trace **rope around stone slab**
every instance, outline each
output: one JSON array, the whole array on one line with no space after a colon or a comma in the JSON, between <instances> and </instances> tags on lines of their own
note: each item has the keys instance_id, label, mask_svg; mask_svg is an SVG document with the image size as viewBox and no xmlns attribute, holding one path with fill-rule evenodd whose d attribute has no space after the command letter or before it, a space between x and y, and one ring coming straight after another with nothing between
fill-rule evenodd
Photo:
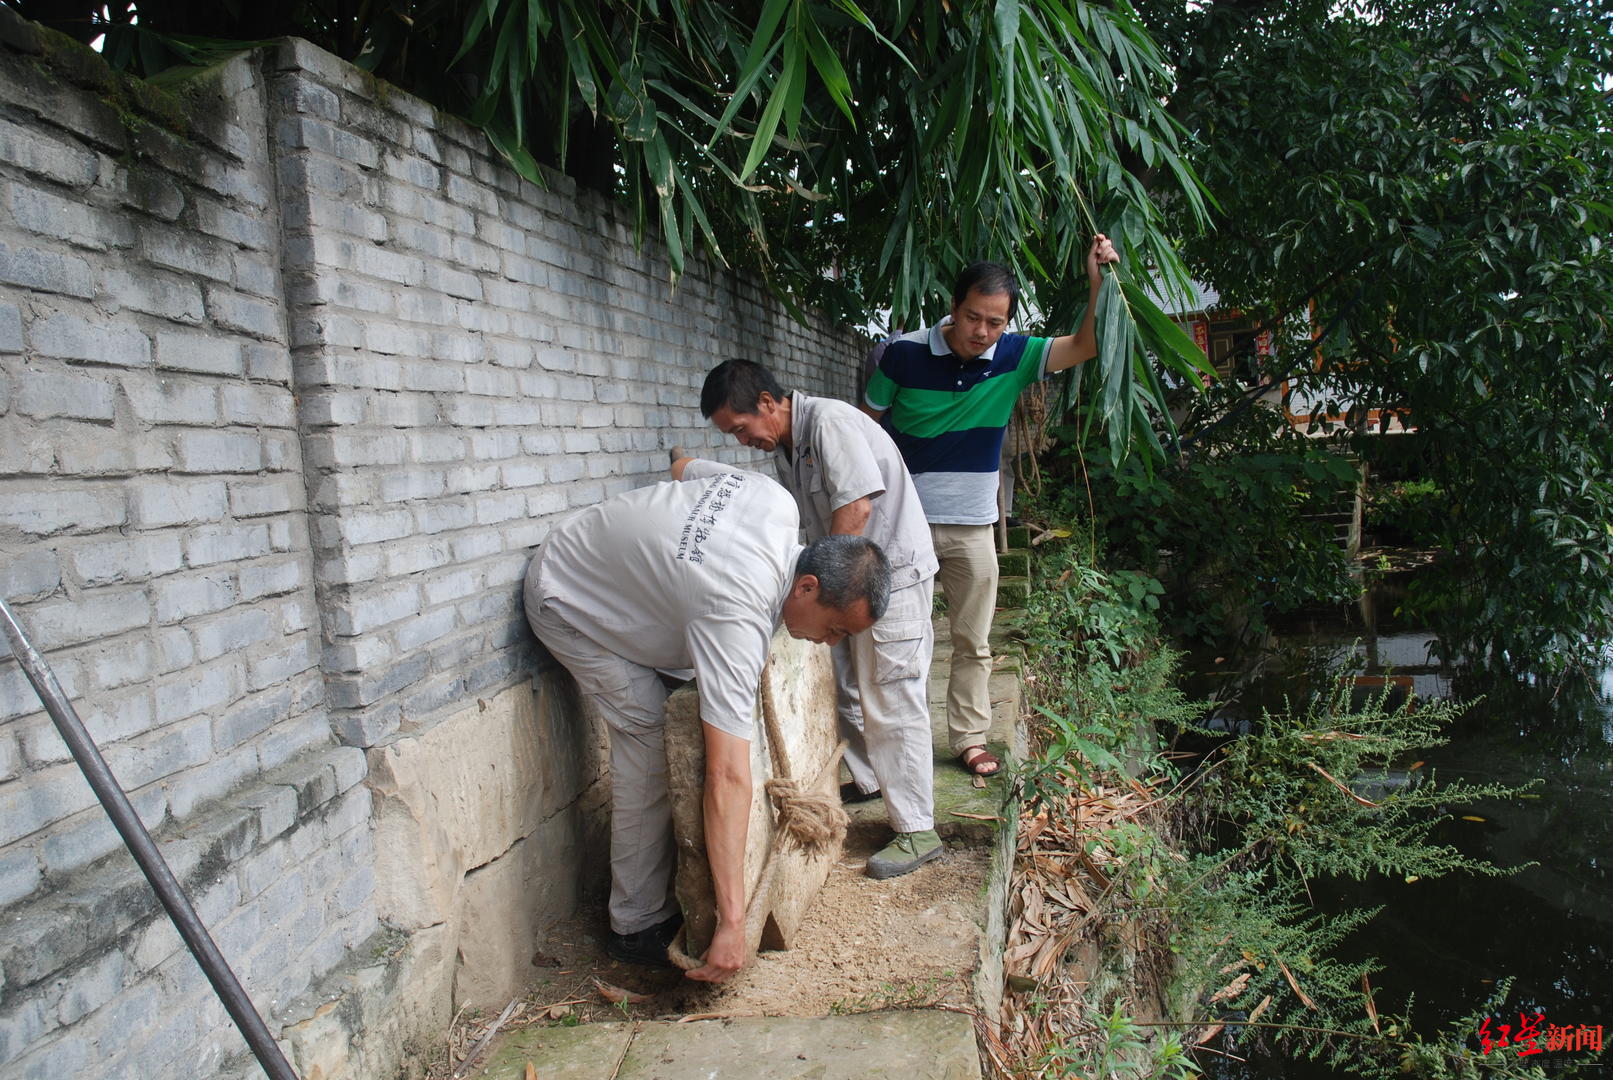
<instances>
[{"instance_id":1,"label":"rope around stone slab","mask_svg":"<svg viewBox=\"0 0 1613 1080\"><path fill-rule=\"evenodd\" d=\"M673 940L668 946L667 952L668 958L673 965L686 972L703 966L701 960L689 956L685 951L686 939L686 924L679 928Z\"/></svg>"},{"instance_id":2,"label":"rope around stone slab","mask_svg":"<svg viewBox=\"0 0 1613 1080\"><path fill-rule=\"evenodd\" d=\"M770 655L762 671L760 700L766 738L774 775L763 788L773 802L777 815L776 827L790 837L809 855L818 854L842 840L849 825L849 819L838 796L838 787L831 782L838 776L838 766L847 748L846 741L840 741L821 772L804 788L791 775L784 749L784 736L772 690L773 663ZM832 789L832 794L824 793L826 787Z\"/></svg>"},{"instance_id":3,"label":"rope around stone slab","mask_svg":"<svg viewBox=\"0 0 1613 1080\"><path fill-rule=\"evenodd\" d=\"M849 816L843 807L837 791L827 792L822 791L824 774L834 775L848 744L840 742L821 774L803 791L796 781L787 777L776 777L766 781L765 792L773 800L777 813L777 827L809 855L815 855L831 848L843 840L849 825Z\"/></svg>"}]
</instances>

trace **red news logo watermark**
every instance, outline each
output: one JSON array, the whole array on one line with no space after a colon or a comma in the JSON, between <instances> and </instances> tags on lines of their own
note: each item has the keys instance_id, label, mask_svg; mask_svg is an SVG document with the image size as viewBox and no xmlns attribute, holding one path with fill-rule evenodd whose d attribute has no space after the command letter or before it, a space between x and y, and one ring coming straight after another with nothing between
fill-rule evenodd
<instances>
[{"instance_id":1,"label":"red news logo watermark","mask_svg":"<svg viewBox=\"0 0 1613 1080\"><path fill-rule=\"evenodd\" d=\"M1490 1018L1485 1018L1477 1031L1483 1054L1513 1046L1520 1057L1547 1052L1564 1052L1587 1051L1599 1053L1603 1047L1603 1026L1544 1024L1544 1013L1518 1013L1519 1022L1516 1028L1506 1022L1493 1025Z\"/></svg>"}]
</instances>

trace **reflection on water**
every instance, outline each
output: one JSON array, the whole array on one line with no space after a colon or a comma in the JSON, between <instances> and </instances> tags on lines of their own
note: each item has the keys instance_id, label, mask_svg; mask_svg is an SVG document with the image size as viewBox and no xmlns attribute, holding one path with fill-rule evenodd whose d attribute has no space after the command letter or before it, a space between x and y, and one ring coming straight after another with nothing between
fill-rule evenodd
<instances>
[{"instance_id":1,"label":"reflection on water","mask_svg":"<svg viewBox=\"0 0 1613 1080\"><path fill-rule=\"evenodd\" d=\"M1354 957L1377 956L1385 969L1374 979L1380 1007L1398 1010L1414 995L1416 1027L1427 1034L1474 1009L1500 979L1514 979L1509 1011L1544 1012L1547 1023L1613 1026L1613 651L1599 668L1555 680L1501 681L1431 660L1428 633L1400 626L1365 605L1362 611L1299 621L1278 629L1256 657L1205 661L1188 691L1217 700L1214 723L1232 732L1242 730L1266 708L1275 711L1334 685L1341 673L1408 686L1419 696L1479 701L1454 724L1449 745L1420 754L1440 780L1519 785L1537 777L1544 781L1527 799L1475 803L1458 813L1483 819L1444 823L1434 837L1504 868L1535 864L1504 878L1462 875L1408 884L1397 878L1319 885L1316 899L1333 909L1382 905L1384 910L1350 945ZM1244 1075L1327 1076L1318 1065L1266 1062Z\"/></svg>"}]
</instances>

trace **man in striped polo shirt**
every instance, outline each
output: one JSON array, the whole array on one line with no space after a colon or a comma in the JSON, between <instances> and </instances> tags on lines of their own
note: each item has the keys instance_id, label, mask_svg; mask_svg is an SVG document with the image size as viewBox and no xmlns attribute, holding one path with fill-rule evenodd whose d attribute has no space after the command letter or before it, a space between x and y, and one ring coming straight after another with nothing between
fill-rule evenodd
<instances>
[{"instance_id":1,"label":"man in striped polo shirt","mask_svg":"<svg viewBox=\"0 0 1613 1080\"><path fill-rule=\"evenodd\" d=\"M998 477L1002 444L1016 398L1024 387L1096 356L1095 314L1103 264L1119 261L1111 242L1101 234L1094 238L1086 262L1092 296L1079 329L1071 335L1045 339L1004 332L1017 311L1019 286L1011 270L997 263L976 263L963 270L954 288L952 313L939 324L889 342L865 391L865 410L890 430L911 474L928 522L940 568L936 579L946 597L953 650L948 689L949 742L965 769L981 777L997 772L1001 763L986 747L991 715L988 683L991 667L988 639L996 598L999 565L991 528L998 518Z\"/></svg>"}]
</instances>

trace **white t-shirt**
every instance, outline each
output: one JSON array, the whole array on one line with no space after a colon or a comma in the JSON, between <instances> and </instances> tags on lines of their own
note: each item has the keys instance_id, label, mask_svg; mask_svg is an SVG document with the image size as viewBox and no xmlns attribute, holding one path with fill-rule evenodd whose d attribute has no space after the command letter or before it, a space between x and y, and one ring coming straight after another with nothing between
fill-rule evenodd
<instances>
[{"instance_id":1,"label":"white t-shirt","mask_svg":"<svg viewBox=\"0 0 1613 1080\"><path fill-rule=\"evenodd\" d=\"M771 639L795 576L799 521L794 499L775 481L755 473L731 469L713 477L664 482L627 492L589 507L555 527L548 538L540 572L540 597L551 601L576 630L633 663L662 670L693 669L699 684L702 721L747 741L753 736L755 697Z\"/></svg>"}]
</instances>

